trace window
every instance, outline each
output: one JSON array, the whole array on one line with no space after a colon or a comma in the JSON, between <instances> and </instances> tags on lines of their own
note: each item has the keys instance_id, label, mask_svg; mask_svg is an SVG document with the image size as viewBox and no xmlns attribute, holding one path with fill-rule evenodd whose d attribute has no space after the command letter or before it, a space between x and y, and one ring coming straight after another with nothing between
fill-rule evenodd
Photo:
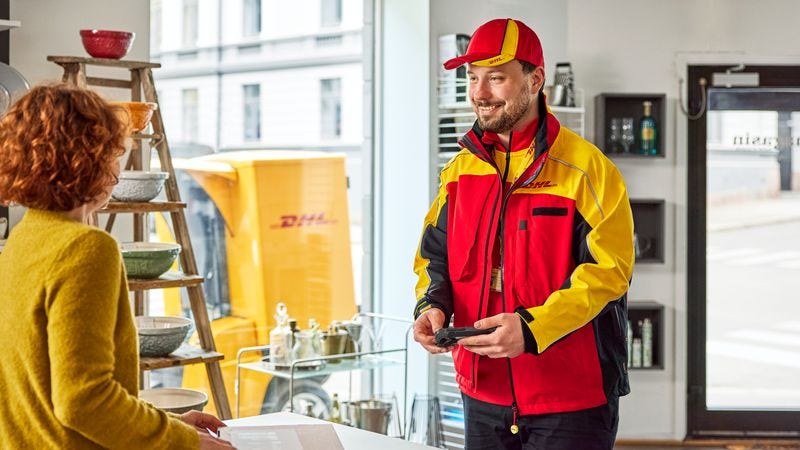
<instances>
[{"instance_id":1,"label":"window","mask_svg":"<svg viewBox=\"0 0 800 450\"><path fill-rule=\"evenodd\" d=\"M196 47L198 39L198 27L199 23L198 10L198 0L183 0L183 30L182 42L184 46L191 47Z\"/></svg>"},{"instance_id":2,"label":"window","mask_svg":"<svg viewBox=\"0 0 800 450\"><path fill-rule=\"evenodd\" d=\"M259 35L261 31L261 0L244 0L243 11L243 23L242 34L246 37Z\"/></svg>"},{"instance_id":3,"label":"window","mask_svg":"<svg viewBox=\"0 0 800 450\"><path fill-rule=\"evenodd\" d=\"M261 128L260 85L256 84L243 85L243 97L244 115L243 128L245 141L256 141L261 139Z\"/></svg>"},{"instance_id":4,"label":"window","mask_svg":"<svg viewBox=\"0 0 800 450\"><path fill-rule=\"evenodd\" d=\"M151 47L151 52L155 53L160 52L162 40L162 28L163 24L162 15L162 0L152 0L151 5L151 29L150 33Z\"/></svg>"},{"instance_id":5,"label":"window","mask_svg":"<svg viewBox=\"0 0 800 450\"><path fill-rule=\"evenodd\" d=\"M321 25L324 27L331 27L340 26L342 19L342 0L321 0Z\"/></svg>"},{"instance_id":6,"label":"window","mask_svg":"<svg viewBox=\"0 0 800 450\"><path fill-rule=\"evenodd\" d=\"M321 137L324 139L341 138L341 78L333 78L331 79L321 79Z\"/></svg>"},{"instance_id":7,"label":"window","mask_svg":"<svg viewBox=\"0 0 800 450\"><path fill-rule=\"evenodd\" d=\"M185 142L197 142L198 138L199 121L198 106L198 91L196 88L182 89L182 137Z\"/></svg>"}]
</instances>

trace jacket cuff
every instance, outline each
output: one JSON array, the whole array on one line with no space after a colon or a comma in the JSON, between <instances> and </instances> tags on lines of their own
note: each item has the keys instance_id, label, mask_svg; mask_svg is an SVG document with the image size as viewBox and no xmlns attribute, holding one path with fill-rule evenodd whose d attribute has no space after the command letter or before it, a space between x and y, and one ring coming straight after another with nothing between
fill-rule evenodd
<instances>
[{"instance_id":1,"label":"jacket cuff","mask_svg":"<svg viewBox=\"0 0 800 450\"><path fill-rule=\"evenodd\" d=\"M443 305L442 305L437 302L430 302L427 298L423 298L418 301L414 309L414 317L415 321L422 313L432 308L436 308L442 310L445 316L443 327L445 328L449 326L452 313Z\"/></svg>"},{"instance_id":2,"label":"jacket cuff","mask_svg":"<svg viewBox=\"0 0 800 450\"><path fill-rule=\"evenodd\" d=\"M524 308L520 307L515 310L515 312L520 318L525 344L525 352L537 355L539 354L538 349L538 345L532 332L529 325L534 319L532 315Z\"/></svg>"}]
</instances>

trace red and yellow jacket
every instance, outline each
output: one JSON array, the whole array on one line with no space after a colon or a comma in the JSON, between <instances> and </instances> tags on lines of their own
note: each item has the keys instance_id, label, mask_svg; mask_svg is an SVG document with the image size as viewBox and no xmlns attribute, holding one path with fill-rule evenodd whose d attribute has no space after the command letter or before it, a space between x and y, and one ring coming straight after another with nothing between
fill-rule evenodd
<instances>
[{"instance_id":1,"label":"red and yellow jacket","mask_svg":"<svg viewBox=\"0 0 800 450\"><path fill-rule=\"evenodd\" d=\"M568 129L562 128L550 112L540 111L548 118L535 125L536 135L530 148L534 155L516 180L504 187L503 176L495 162L492 149L482 142L483 133L477 124L458 142L463 149L441 170L439 192L426 217L414 268L417 276L415 317L433 306L441 309L459 326L472 326L476 320L499 313L516 311L526 325L526 353L511 359L484 358L457 345L453 353L458 384L464 393L484 401L516 407L521 415L573 411L604 405L608 397L628 394L626 333L627 321L626 296L634 265L632 214L623 178L613 164L597 148ZM501 294L490 291L493 257L501 272Z\"/></svg>"}]
</instances>

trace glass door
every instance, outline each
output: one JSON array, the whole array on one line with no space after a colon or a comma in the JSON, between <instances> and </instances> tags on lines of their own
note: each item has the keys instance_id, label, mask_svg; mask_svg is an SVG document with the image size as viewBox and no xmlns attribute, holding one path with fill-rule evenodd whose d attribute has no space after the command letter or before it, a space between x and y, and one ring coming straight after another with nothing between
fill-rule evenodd
<instances>
[{"instance_id":1,"label":"glass door","mask_svg":"<svg viewBox=\"0 0 800 450\"><path fill-rule=\"evenodd\" d=\"M784 66L745 67L744 72L759 74L758 86L738 87L713 86L714 73L725 73L726 67L691 66L689 86L695 86L702 76L709 81L703 118L689 123L689 272L689 434L696 437L723 436L799 436L800 414L800 307L793 283L800 275L800 80L800 68Z\"/></svg>"}]
</instances>

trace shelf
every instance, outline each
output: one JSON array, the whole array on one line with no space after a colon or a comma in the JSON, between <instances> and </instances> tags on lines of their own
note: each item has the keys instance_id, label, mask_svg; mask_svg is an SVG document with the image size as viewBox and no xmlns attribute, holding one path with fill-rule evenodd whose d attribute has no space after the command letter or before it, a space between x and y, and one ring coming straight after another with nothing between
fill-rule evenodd
<instances>
[{"instance_id":1,"label":"shelf","mask_svg":"<svg viewBox=\"0 0 800 450\"><path fill-rule=\"evenodd\" d=\"M21 22L19 21L12 20L0 19L0 31L4 31L16 28L18 28L21 26Z\"/></svg>"},{"instance_id":2,"label":"shelf","mask_svg":"<svg viewBox=\"0 0 800 450\"><path fill-rule=\"evenodd\" d=\"M187 275L177 272L168 272L157 279L128 279L128 286L130 291L138 291L154 289L162 289L180 287L195 286L203 283L204 279L201 275Z\"/></svg>"},{"instance_id":3,"label":"shelf","mask_svg":"<svg viewBox=\"0 0 800 450\"><path fill-rule=\"evenodd\" d=\"M169 177L166 182L164 198L168 201L134 202L111 202L99 213L112 214L107 218L106 228L111 231L117 214L124 213L133 214L133 239L138 241L147 236L146 222L141 215L152 212L170 212L172 220L167 225L182 250L180 265L182 272L169 272L156 279L128 279L129 290L134 292L134 311L143 312L145 297L143 290L185 287L191 307L193 320L200 342L195 346L184 344L175 352L165 357L140 357L140 370L150 370L195 364L204 364L211 394L219 419L230 419L231 415L220 361L224 359L223 353L207 350L215 347L202 285L204 277L197 275L197 267L186 221L185 213L186 203L181 202L164 127L161 108L156 108L149 123L152 128L128 135L133 141L133 154L140 156L142 140L150 140L149 150L155 150ZM68 84L78 86L85 85L124 89L130 93L130 100L158 103L152 69L160 67L160 63L75 56L51 56L46 59L60 66L63 70L62 79ZM128 77L119 78L91 77L86 74L88 66L122 69L120 73L127 72Z\"/></svg>"},{"instance_id":4,"label":"shelf","mask_svg":"<svg viewBox=\"0 0 800 450\"><path fill-rule=\"evenodd\" d=\"M148 202L124 202L112 201L104 208L98 211L98 213L111 213L115 214L120 213L136 213L159 212L171 212L186 208L186 203L182 202L167 201L163 202L154 201Z\"/></svg>"},{"instance_id":5,"label":"shelf","mask_svg":"<svg viewBox=\"0 0 800 450\"><path fill-rule=\"evenodd\" d=\"M162 64L143 61L139 61L112 59L69 56L48 56L46 60L60 65L63 64L78 64L102 66L114 67L132 69L147 69L160 68Z\"/></svg>"},{"instance_id":6,"label":"shelf","mask_svg":"<svg viewBox=\"0 0 800 450\"><path fill-rule=\"evenodd\" d=\"M629 357L628 369L640 371L659 370L664 370L664 305L654 301L630 301L628 304L628 310L629 324L632 330L631 337L642 339L642 326L644 319L649 319L652 324L652 365L648 367L642 366L634 367L631 363L635 358ZM632 347L629 342L629 352Z\"/></svg>"},{"instance_id":7,"label":"shelf","mask_svg":"<svg viewBox=\"0 0 800 450\"><path fill-rule=\"evenodd\" d=\"M342 359L337 363L328 363L317 369L305 369L300 366L303 363L297 362L298 365L294 372L294 380L317 377L323 375L327 375L339 372L345 372L357 370L368 370L385 367L400 366L405 365L403 360L372 354L365 354L356 359L357 354L353 353L351 354L341 354L328 357L324 357L313 359L316 361L327 359ZM292 378L292 371L287 369L276 369L266 361L256 361L258 362L244 363L240 364L241 368L268 374L279 378L288 379ZM406 349L401 349L382 351L386 353L398 352L404 352Z\"/></svg>"},{"instance_id":8,"label":"shelf","mask_svg":"<svg viewBox=\"0 0 800 450\"><path fill-rule=\"evenodd\" d=\"M208 363L222 360L224 355L218 352L205 350L188 344L183 344L176 351L169 355L164 357L140 357L140 370L151 370L172 367L203 363Z\"/></svg>"},{"instance_id":9,"label":"shelf","mask_svg":"<svg viewBox=\"0 0 800 450\"><path fill-rule=\"evenodd\" d=\"M145 140L152 140L159 141L163 139L163 135L161 134L152 134L139 133L129 136L134 139Z\"/></svg>"},{"instance_id":10,"label":"shelf","mask_svg":"<svg viewBox=\"0 0 800 450\"><path fill-rule=\"evenodd\" d=\"M551 112L556 113L579 114L585 114L585 107L577 107L555 106L549 106Z\"/></svg>"},{"instance_id":11,"label":"shelf","mask_svg":"<svg viewBox=\"0 0 800 450\"><path fill-rule=\"evenodd\" d=\"M658 93L600 93L595 98L595 133L594 144L612 158L632 156L638 153L640 146L640 138L639 125L643 115L643 102L649 100L652 104L652 116L656 123L656 154L647 156L651 158L665 157L665 136L666 114L665 109L666 95ZM632 118L634 141L628 153L619 148L614 150L608 139L609 130L612 118ZM637 155L643 157L646 155Z\"/></svg>"},{"instance_id":12,"label":"shelf","mask_svg":"<svg viewBox=\"0 0 800 450\"><path fill-rule=\"evenodd\" d=\"M665 258L665 201L661 199L630 199L634 222L636 263L665 263Z\"/></svg>"}]
</instances>

